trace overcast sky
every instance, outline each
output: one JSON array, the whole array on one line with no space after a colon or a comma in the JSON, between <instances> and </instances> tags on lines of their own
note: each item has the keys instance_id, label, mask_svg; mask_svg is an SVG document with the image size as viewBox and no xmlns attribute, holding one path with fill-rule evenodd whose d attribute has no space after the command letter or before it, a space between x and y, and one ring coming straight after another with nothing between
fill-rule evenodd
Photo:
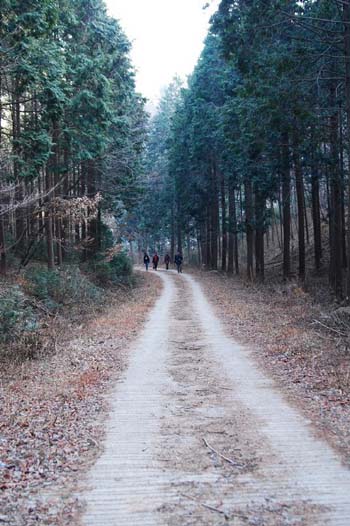
<instances>
[{"instance_id":1,"label":"overcast sky","mask_svg":"<svg viewBox=\"0 0 350 526\"><path fill-rule=\"evenodd\" d=\"M127 35L133 44L132 60L137 70L137 89L145 96L153 101L157 100L162 87L170 83L176 73L183 77L191 73L197 61L203 46L203 41L207 33L209 18L219 4L219 0L155 0L105 0L111 15L118 19ZM210 7L203 11L203 7L206 3L210 3Z\"/></svg>"}]
</instances>

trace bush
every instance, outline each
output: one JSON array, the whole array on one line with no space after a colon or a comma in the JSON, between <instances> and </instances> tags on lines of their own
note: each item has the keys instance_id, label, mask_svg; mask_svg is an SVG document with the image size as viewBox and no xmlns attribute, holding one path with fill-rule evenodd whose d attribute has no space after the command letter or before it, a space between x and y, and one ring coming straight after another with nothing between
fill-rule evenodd
<instances>
[{"instance_id":1,"label":"bush","mask_svg":"<svg viewBox=\"0 0 350 526\"><path fill-rule=\"evenodd\" d=\"M125 252L121 252L113 256L109 263L113 270L116 280L121 279L128 278L128 279L132 276L133 268L132 262L128 256Z\"/></svg>"},{"instance_id":2,"label":"bush","mask_svg":"<svg viewBox=\"0 0 350 526\"><path fill-rule=\"evenodd\" d=\"M49 309L57 309L62 306L67 306L76 304L99 303L102 301L102 290L92 283L83 275L78 267L74 266L70 267L64 267L60 269L50 270L40 268L30 269L25 275L27 282L28 292L40 300L44 302Z\"/></svg>"},{"instance_id":3,"label":"bush","mask_svg":"<svg viewBox=\"0 0 350 526\"><path fill-rule=\"evenodd\" d=\"M26 300L25 296L20 290L18 286L3 289L0 293L0 343L6 343L18 339L23 333L33 331L39 327L33 310Z\"/></svg>"},{"instance_id":4,"label":"bush","mask_svg":"<svg viewBox=\"0 0 350 526\"><path fill-rule=\"evenodd\" d=\"M106 256L101 254L97 255L94 261L90 262L89 267L93 274L97 283L103 286L110 284L118 284L131 285L133 281L133 275L132 277L133 269L132 262L124 251L122 251L107 259Z\"/></svg>"}]
</instances>

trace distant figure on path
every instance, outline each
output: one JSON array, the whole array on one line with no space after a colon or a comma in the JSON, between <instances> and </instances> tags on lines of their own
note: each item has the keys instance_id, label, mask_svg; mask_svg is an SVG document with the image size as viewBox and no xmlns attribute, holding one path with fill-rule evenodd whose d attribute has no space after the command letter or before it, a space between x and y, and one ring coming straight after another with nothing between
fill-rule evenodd
<instances>
[{"instance_id":1,"label":"distant figure on path","mask_svg":"<svg viewBox=\"0 0 350 526\"><path fill-rule=\"evenodd\" d=\"M150 258L147 253L146 251L144 254L144 264L146 268L146 271L148 271L149 264L150 262Z\"/></svg>"},{"instance_id":2,"label":"distant figure on path","mask_svg":"<svg viewBox=\"0 0 350 526\"><path fill-rule=\"evenodd\" d=\"M178 273L182 273L182 269L183 257L179 251L175 256L175 259L174 259L177 269Z\"/></svg>"},{"instance_id":3,"label":"distant figure on path","mask_svg":"<svg viewBox=\"0 0 350 526\"><path fill-rule=\"evenodd\" d=\"M152 262L153 262L153 269L156 270L157 270L159 261L159 257L156 251L155 254L154 254Z\"/></svg>"},{"instance_id":4,"label":"distant figure on path","mask_svg":"<svg viewBox=\"0 0 350 526\"><path fill-rule=\"evenodd\" d=\"M169 268L169 265L171 260L169 254L166 254L164 259L165 267L166 265L166 270L170 269Z\"/></svg>"}]
</instances>

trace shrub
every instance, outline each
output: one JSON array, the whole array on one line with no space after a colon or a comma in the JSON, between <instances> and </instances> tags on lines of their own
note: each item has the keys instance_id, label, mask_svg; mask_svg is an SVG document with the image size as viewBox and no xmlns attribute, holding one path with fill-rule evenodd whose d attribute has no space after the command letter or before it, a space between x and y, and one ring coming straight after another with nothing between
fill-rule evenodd
<instances>
[{"instance_id":1,"label":"shrub","mask_svg":"<svg viewBox=\"0 0 350 526\"><path fill-rule=\"evenodd\" d=\"M116 280L122 279L128 279L132 276L133 268L132 263L130 259L126 253L123 251L113 256L109 263L113 271Z\"/></svg>"},{"instance_id":2,"label":"shrub","mask_svg":"<svg viewBox=\"0 0 350 526\"><path fill-rule=\"evenodd\" d=\"M62 306L74 305L75 303L84 304L93 302L100 303L102 299L102 290L92 283L83 275L78 267L73 266L71 267L64 267L60 269L50 270L40 268L30 269L26 274L28 292L40 300L44 302L49 309L57 309Z\"/></svg>"},{"instance_id":3,"label":"shrub","mask_svg":"<svg viewBox=\"0 0 350 526\"><path fill-rule=\"evenodd\" d=\"M23 333L33 331L38 328L38 324L33 309L28 303L24 295L20 290L18 286L14 286L0 291L0 343L6 343L18 339Z\"/></svg>"},{"instance_id":4,"label":"shrub","mask_svg":"<svg viewBox=\"0 0 350 526\"><path fill-rule=\"evenodd\" d=\"M93 261L89 265L90 270L93 272L96 282L101 285L105 286L109 284L118 284L131 285L133 280L132 272L133 272L132 262L124 251L121 251L109 257L101 254L97 255Z\"/></svg>"}]
</instances>

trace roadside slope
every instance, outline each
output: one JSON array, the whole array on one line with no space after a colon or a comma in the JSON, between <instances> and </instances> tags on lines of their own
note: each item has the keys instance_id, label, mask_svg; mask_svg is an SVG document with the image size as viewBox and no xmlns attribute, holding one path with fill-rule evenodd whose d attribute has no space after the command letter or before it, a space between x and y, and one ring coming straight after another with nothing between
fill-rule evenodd
<instances>
[{"instance_id":1,"label":"roadside slope","mask_svg":"<svg viewBox=\"0 0 350 526\"><path fill-rule=\"evenodd\" d=\"M327 330L319 321L327 326L331 324L329 313L295 284L287 286L271 285L257 286L246 284L241 278L233 278L217 272L203 272L195 274L216 312L222 321L227 332L239 342L250 346L260 367L277 382L286 397L312 421L316 432L338 450L346 464L350 466L350 354L348 349L349 341L341 337L341 333L331 329Z\"/></svg>"},{"instance_id":2,"label":"roadside slope","mask_svg":"<svg viewBox=\"0 0 350 526\"><path fill-rule=\"evenodd\" d=\"M14 366L3 372L0 393L1 420L0 439L0 522L14 526L28 526L35 524L60 526L73 524L79 510L79 503L72 497L73 491L84 472L93 463L100 451L100 446L104 433L104 420L107 409L105 395L127 365L129 344L138 333L161 290L161 282L153 276L138 275L137 286L133 289L118 290L110 294L111 302L102 312L97 312L78 326L67 320L56 346L55 354Z\"/></svg>"}]
</instances>

